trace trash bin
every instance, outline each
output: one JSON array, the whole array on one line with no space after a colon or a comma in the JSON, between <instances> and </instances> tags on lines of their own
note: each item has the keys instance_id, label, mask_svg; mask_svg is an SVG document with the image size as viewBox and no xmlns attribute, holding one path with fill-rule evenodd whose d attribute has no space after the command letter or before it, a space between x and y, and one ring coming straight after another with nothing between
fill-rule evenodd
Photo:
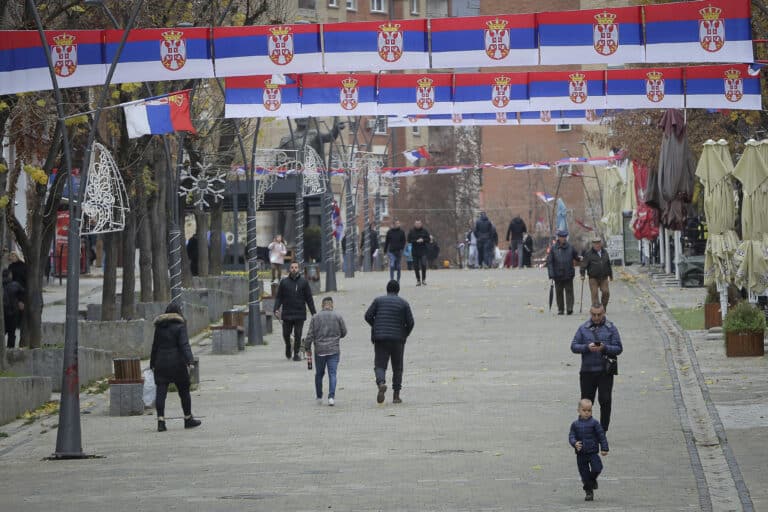
<instances>
[{"instance_id":1,"label":"trash bin","mask_svg":"<svg viewBox=\"0 0 768 512\"><path fill-rule=\"evenodd\" d=\"M319 265L315 263L311 263L306 265L304 271L305 277L309 283L313 295L319 295L321 291L320 284L320 272Z\"/></svg>"}]
</instances>

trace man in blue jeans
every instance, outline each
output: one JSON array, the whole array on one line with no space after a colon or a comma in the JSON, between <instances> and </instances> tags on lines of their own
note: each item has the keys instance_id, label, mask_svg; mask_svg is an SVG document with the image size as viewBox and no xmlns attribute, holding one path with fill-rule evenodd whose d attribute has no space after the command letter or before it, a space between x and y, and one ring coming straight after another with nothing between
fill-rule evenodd
<instances>
[{"instance_id":1,"label":"man in blue jeans","mask_svg":"<svg viewBox=\"0 0 768 512\"><path fill-rule=\"evenodd\" d=\"M386 235L384 247L384 251L388 255L389 261L390 280L394 280L396 271L396 279L399 283L401 275L401 262L402 252L406 245L406 236L402 228L399 220L394 220Z\"/></svg>"},{"instance_id":2,"label":"man in blue jeans","mask_svg":"<svg viewBox=\"0 0 768 512\"><path fill-rule=\"evenodd\" d=\"M312 344L315 344L315 378L316 398L320 404L323 396L322 385L326 367L328 368L329 382L328 405L335 406L335 393L337 378L337 369L340 358L340 339L346 336L347 332L343 318L337 313L333 311L334 305L331 297L325 297L322 301L322 308L320 312L312 317L304 344L304 349L309 360L311 358Z\"/></svg>"}]
</instances>

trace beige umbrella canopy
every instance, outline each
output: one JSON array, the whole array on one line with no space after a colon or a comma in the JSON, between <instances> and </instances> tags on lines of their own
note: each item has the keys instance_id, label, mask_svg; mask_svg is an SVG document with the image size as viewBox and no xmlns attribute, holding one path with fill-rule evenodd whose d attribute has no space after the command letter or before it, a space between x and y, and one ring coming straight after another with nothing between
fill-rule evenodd
<instances>
[{"instance_id":1,"label":"beige umbrella canopy","mask_svg":"<svg viewBox=\"0 0 768 512\"><path fill-rule=\"evenodd\" d=\"M604 215L600 221L603 228L603 232L606 237L622 234L622 210L624 195L624 183L616 167L612 166L605 169L603 187L603 203Z\"/></svg>"},{"instance_id":2,"label":"beige umbrella canopy","mask_svg":"<svg viewBox=\"0 0 768 512\"><path fill-rule=\"evenodd\" d=\"M635 212L637 209L637 203L635 189L635 185L634 164L630 161L627 167L627 177L626 184L623 191L624 195L622 202L622 211L627 212Z\"/></svg>"},{"instance_id":3,"label":"beige umbrella canopy","mask_svg":"<svg viewBox=\"0 0 768 512\"><path fill-rule=\"evenodd\" d=\"M742 242L736 252L735 257L737 268L735 284L746 287L751 295L759 295L764 293L768 287L768 255L765 250L768 245L768 168L764 154L768 154L767 144L751 140L746 143L744 153L735 168L733 174L742 184L743 197L742 212Z\"/></svg>"},{"instance_id":4,"label":"beige umbrella canopy","mask_svg":"<svg viewBox=\"0 0 768 512\"><path fill-rule=\"evenodd\" d=\"M736 221L735 199L731 177L734 168L726 140L716 142L709 140L705 143L695 174L703 184L703 195L704 209L709 232L705 254L705 285L716 283L721 285L732 282L737 271L732 260L739 244L738 237L733 229Z\"/></svg>"}]
</instances>

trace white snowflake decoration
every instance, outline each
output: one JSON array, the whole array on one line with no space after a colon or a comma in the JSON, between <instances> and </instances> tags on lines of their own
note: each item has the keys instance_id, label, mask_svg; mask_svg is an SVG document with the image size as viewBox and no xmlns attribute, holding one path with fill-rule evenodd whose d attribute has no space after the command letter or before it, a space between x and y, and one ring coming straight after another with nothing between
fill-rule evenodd
<instances>
[{"instance_id":1,"label":"white snowflake decoration","mask_svg":"<svg viewBox=\"0 0 768 512\"><path fill-rule=\"evenodd\" d=\"M195 206L199 208L205 208L210 207L207 197L213 197L213 202L217 203L223 199L226 183L226 172L222 170L210 171L213 164L209 163L196 162L199 171L195 176L185 168L181 171L180 181L191 180L192 182L191 186L180 185L178 195L183 196L192 195Z\"/></svg>"},{"instance_id":2,"label":"white snowflake decoration","mask_svg":"<svg viewBox=\"0 0 768 512\"><path fill-rule=\"evenodd\" d=\"M88 170L87 180L81 214L81 234L94 234L123 231L125 225L125 218L129 208L128 196L118 168L110 152L101 143L93 142L92 156Z\"/></svg>"},{"instance_id":3,"label":"white snowflake decoration","mask_svg":"<svg viewBox=\"0 0 768 512\"><path fill-rule=\"evenodd\" d=\"M325 171L325 167L323 161L315 150L311 147L307 146L304 153L303 186L303 196L319 195L325 192L325 184L320 173Z\"/></svg>"}]
</instances>

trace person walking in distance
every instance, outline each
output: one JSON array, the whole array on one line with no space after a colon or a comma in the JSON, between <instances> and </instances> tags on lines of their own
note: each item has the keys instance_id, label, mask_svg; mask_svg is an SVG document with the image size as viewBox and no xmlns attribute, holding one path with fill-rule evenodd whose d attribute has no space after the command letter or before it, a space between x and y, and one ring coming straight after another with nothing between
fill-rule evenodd
<instances>
[{"instance_id":1,"label":"person walking in distance","mask_svg":"<svg viewBox=\"0 0 768 512\"><path fill-rule=\"evenodd\" d=\"M167 307L164 314L158 316L154 321L155 329L150 361L150 367L153 371L156 385L156 396L155 401L159 432L167 431L165 419L165 403L169 384L175 384L180 398L184 417L184 428L193 428L198 426L202 423L192 416L189 371L194 365L194 358L190 347L185 319L178 304L171 302Z\"/></svg>"},{"instance_id":2,"label":"person walking in distance","mask_svg":"<svg viewBox=\"0 0 768 512\"><path fill-rule=\"evenodd\" d=\"M494 226L488 218L485 212L481 212L478 220L476 221L474 231L477 241L478 263L481 268L491 268L493 261L493 243L492 238L494 230Z\"/></svg>"},{"instance_id":3,"label":"person walking in distance","mask_svg":"<svg viewBox=\"0 0 768 512\"><path fill-rule=\"evenodd\" d=\"M343 319L340 314L334 312L334 305L332 297L324 297L321 304L321 311L311 319L304 345L304 349L309 360L312 356L312 347L314 343L315 365L315 387L317 400L321 402L323 395L323 378L327 366L329 379L328 406L335 406L335 393L337 381L337 370L340 359L340 339L346 336L347 330Z\"/></svg>"},{"instance_id":4,"label":"person walking in distance","mask_svg":"<svg viewBox=\"0 0 768 512\"><path fill-rule=\"evenodd\" d=\"M300 361L300 346L302 337L303 325L306 319L306 310L308 306L312 316L316 314L312 293L309 283L300 273L298 262L291 262L288 276L280 281L277 290L274 305L274 315L282 321L282 333L285 345L285 357L290 360L292 351L291 340L291 334L293 334L293 361Z\"/></svg>"},{"instance_id":5,"label":"person walking in distance","mask_svg":"<svg viewBox=\"0 0 768 512\"><path fill-rule=\"evenodd\" d=\"M2 270L3 301L5 333L7 336L7 348L15 348L16 332L18 327L20 314L24 308L25 292L21 284L11 279L11 272L7 269Z\"/></svg>"},{"instance_id":6,"label":"person walking in distance","mask_svg":"<svg viewBox=\"0 0 768 512\"><path fill-rule=\"evenodd\" d=\"M576 453L578 470L583 483L583 488L586 494L585 501L594 501L594 490L598 488L597 479L604 468L598 452L603 456L607 456L609 449L607 438L602 426L592 416L592 402L586 398L579 401L578 412L578 419L571 424L569 435L569 443L574 449Z\"/></svg>"},{"instance_id":7,"label":"person walking in distance","mask_svg":"<svg viewBox=\"0 0 768 512\"><path fill-rule=\"evenodd\" d=\"M610 258L607 252L602 246L602 240L599 236L595 235L592 240L592 247L585 253L580 270L581 279L584 280L586 272L589 277L589 284L591 296L591 303L596 304L601 303L606 311L610 296L609 281L613 280L612 268Z\"/></svg>"},{"instance_id":8,"label":"person walking in distance","mask_svg":"<svg viewBox=\"0 0 768 512\"><path fill-rule=\"evenodd\" d=\"M401 276L401 265L402 253L406 245L406 236L402 228L399 220L393 220L392 224L385 237L384 250L388 257L389 265L390 280L395 279L395 271L397 276L396 279L399 283Z\"/></svg>"},{"instance_id":9,"label":"person walking in distance","mask_svg":"<svg viewBox=\"0 0 768 512\"><path fill-rule=\"evenodd\" d=\"M517 267L522 268L522 253L521 249L523 238L523 233L527 233L527 227L525 223L519 215L515 215L509 224L505 240L510 241L510 250L517 254Z\"/></svg>"},{"instance_id":10,"label":"person walking in distance","mask_svg":"<svg viewBox=\"0 0 768 512\"><path fill-rule=\"evenodd\" d=\"M580 379L581 398L589 399L593 404L597 393L600 409L600 424L606 433L610 424L611 412L612 392L614 380L614 374L608 371L606 357L614 358L622 353L623 348L619 333L615 325L606 319L604 309L601 304L593 304L590 310L590 320L579 326L571 343L571 349L573 353L581 355Z\"/></svg>"},{"instance_id":11,"label":"person walking in distance","mask_svg":"<svg viewBox=\"0 0 768 512\"><path fill-rule=\"evenodd\" d=\"M409 303L398 296L400 288L399 283L394 280L389 280L386 289L387 294L376 298L365 313L365 320L371 327L371 339L374 346L375 354L374 367L378 391L377 396L377 403L384 403L386 390L386 373L388 364L391 359L392 370L393 403L397 404L401 403L400 393L402 385L404 346L415 325L412 312Z\"/></svg>"},{"instance_id":12,"label":"person walking in distance","mask_svg":"<svg viewBox=\"0 0 768 512\"><path fill-rule=\"evenodd\" d=\"M417 280L417 286L426 285L427 263L427 248L430 238L429 232L424 228L421 220L416 220L413 227L409 232L407 241L412 244L412 254L414 265L414 269Z\"/></svg>"},{"instance_id":13,"label":"person walking in distance","mask_svg":"<svg viewBox=\"0 0 768 512\"><path fill-rule=\"evenodd\" d=\"M564 304L563 295L565 295L565 307L569 316L573 313L574 296L573 289L573 280L575 276L574 262L578 262L581 259L576 250L567 240L568 232L564 230L557 231L557 241L547 256L547 266L549 278L554 281L558 315L564 315Z\"/></svg>"},{"instance_id":14,"label":"person walking in distance","mask_svg":"<svg viewBox=\"0 0 768 512\"><path fill-rule=\"evenodd\" d=\"M277 234L273 239L273 241L268 245L272 282L279 282L281 278L282 268L284 264L284 260L287 253L287 249L281 235Z\"/></svg>"}]
</instances>

